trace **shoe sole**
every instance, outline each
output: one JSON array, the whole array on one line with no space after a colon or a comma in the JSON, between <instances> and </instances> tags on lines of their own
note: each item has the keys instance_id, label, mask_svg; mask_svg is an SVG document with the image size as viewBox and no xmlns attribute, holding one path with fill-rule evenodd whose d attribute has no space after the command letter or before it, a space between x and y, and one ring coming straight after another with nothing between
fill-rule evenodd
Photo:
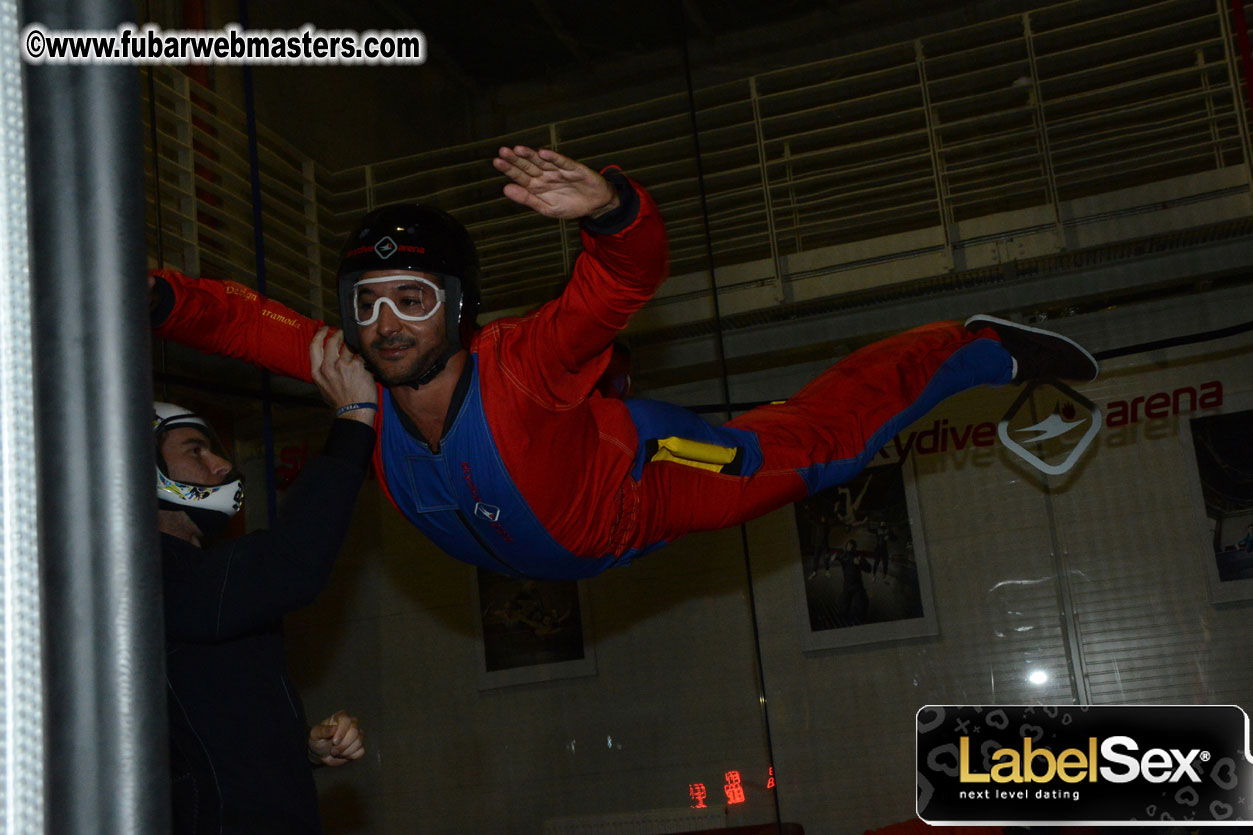
<instances>
[{"instance_id":1,"label":"shoe sole","mask_svg":"<svg viewBox=\"0 0 1253 835\"><path fill-rule=\"evenodd\" d=\"M1057 332L1029 326L985 314L977 314L967 319L964 326L971 330L972 323L979 322L986 323L990 328L998 325L1017 330L1039 334L1063 341L1081 353L1091 364L1093 368L1093 373L1091 377L1085 380L1078 380L1078 382L1092 382L1099 376L1100 367L1095 357L1086 349L1073 340Z\"/></svg>"}]
</instances>

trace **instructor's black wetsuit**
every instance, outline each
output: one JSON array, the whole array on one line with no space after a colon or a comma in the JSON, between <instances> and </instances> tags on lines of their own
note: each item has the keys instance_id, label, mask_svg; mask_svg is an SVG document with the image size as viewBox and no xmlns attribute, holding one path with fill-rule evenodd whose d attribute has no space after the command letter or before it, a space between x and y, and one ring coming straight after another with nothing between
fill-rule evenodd
<instances>
[{"instance_id":1,"label":"instructor's black wetsuit","mask_svg":"<svg viewBox=\"0 0 1253 835\"><path fill-rule=\"evenodd\" d=\"M169 701L175 833L315 833L320 831L315 789L307 753L307 724L302 704L285 673L281 616L310 603L328 582L332 564L343 543L376 437L372 427L355 421L335 419L324 454L310 459L287 492L274 528L201 548L169 534L161 534L165 600L167 689Z\"/></svg>"}]
</instances>

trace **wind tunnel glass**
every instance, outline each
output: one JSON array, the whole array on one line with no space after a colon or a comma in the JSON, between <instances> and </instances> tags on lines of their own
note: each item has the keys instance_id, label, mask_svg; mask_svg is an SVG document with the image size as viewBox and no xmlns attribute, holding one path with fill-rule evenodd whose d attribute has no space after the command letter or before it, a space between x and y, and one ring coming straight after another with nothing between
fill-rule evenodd
<instances>
[{"instance_id":1,"label":"wind tunnel glass","mask_svg":"<svg viewBox=\"0 0 1253 835\"><path fill-rule=\"evenodd\" d=\"M423 321L433 316L445 301L445 291L424 277L411 275L392 275L361 280L355 283L353 289L353 305L355 321L360 326L370 325L378 319L382 304L386 303L400 320L414 322ZM387 290L370 286L385 283L401 285Z\"/></svg>"}]
</instances>

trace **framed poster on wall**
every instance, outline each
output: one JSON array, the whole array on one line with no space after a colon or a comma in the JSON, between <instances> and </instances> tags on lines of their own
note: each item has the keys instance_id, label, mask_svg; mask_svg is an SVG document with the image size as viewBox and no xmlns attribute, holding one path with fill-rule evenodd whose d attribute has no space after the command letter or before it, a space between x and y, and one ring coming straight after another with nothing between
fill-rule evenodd
<instances>
[{"instance_id":1,"label":"framed poster on wall","mask_svg":"<svg viewBox=\"0 0 1253 835\"><path fill-rule=\"evenodd\" d=\"M1207 578L1212 602L1219 604L1253 599L1253 395L1232 396L1218 410L1208 410L1201 415L1181 419L1180 437L1184 455L1191 465L1187 467L1188 487L1195 513L1198 549Z\"/></svg>"},{"instance_id":2,"label":"framed poster on wall","mask_svg":"<svg viewBox=\"0 0 1253 835\"><path fill-rule=\"evenodd\" d=\"M479 690L597 674L586 602L582 586L574 581L544 581L515 579L476 567L472 584L478 640L478 670Z\"/></svg>"},{"instance_id":3,"label":"framed poster on wall","mask_svg":"<svg viewBox=\"0 0 1253 835\"><path fill-rule=\"evenodd\" d=\"M868 468L852 481L794 503L799 555L793 563L798 585L803 591L797 595L802 647L806 650L818 650L938 634L929 566L919 523L920 515L909 461Z\"/></svg>"}]
</instances>

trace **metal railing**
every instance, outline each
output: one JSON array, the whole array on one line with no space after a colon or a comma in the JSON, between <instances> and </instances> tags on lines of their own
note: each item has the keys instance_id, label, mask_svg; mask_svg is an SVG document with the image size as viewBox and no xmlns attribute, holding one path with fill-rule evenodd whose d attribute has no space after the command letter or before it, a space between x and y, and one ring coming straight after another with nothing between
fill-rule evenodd
<instances>
[{"instance_id":1,"label":"metal railing","mask_svg":"<svg viewBox=\"0 0 1253 835\"><path fill-rule=\"evenodd\" d=\"M775 303L783 299L782 285L815 265L912 247L937 255L940 271L961 268L962 251L989 240L1052 231L1048 251L1067 249L1067 231L1091 222L1102 210L1093 197L1169 182L1183 201L1249 188L1248 129L1226 0L1077 0L869 51L797 66L697 90L694 95L715 267L765 261ZM269 293L300 311L320 315L334 310L333 278L339 244L366 208L400 200L431 201L463 220L479 243L487 312L526 307L552 297L562 288L579 245L576 225L541 218L500 197L500 177L488 163L499 143L544 145L593 164L617 163L650 189L668 222L674 275L705 271L707 251L686 91L473 142L334 172L316 164L270 130L260 130ZM247 157L240 109L165 68L156 68L155 81L161 192L161 225L166 262L194 272L249 281L252 267ZM1186 183L1204 172L1223 172L1222 179L1193 187ZM149 222L155 258L156 206L151 192Z\"/></svg>"}]
</instances>

